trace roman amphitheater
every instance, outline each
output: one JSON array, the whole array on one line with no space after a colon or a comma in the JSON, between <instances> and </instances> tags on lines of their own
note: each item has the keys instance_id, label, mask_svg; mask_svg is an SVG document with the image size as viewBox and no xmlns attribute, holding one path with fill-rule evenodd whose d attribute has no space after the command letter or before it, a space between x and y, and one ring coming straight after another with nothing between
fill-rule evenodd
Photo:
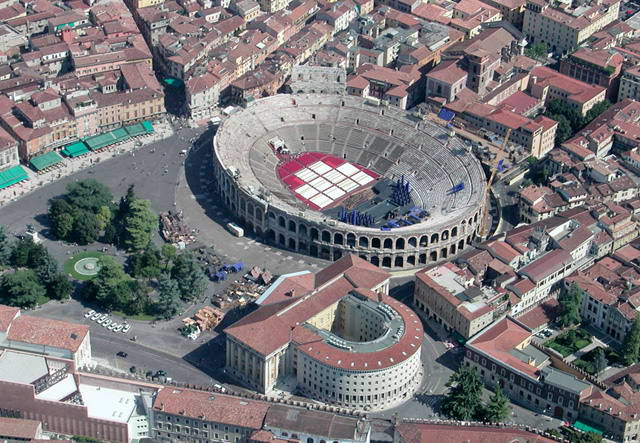
<instances>
[{"instance_id":1,"label":"roman amphitheater","mask_svg":"<svg viewBox=\"0 0 640 443\"><path fill-rule=\"evenodd\" d=\"M218 193L243 227L279 247L334 261L348 253L355 254L377 266L396 269L411 268L440 260L457 253L470 244L479 231L486 180L479 161L467 151L465 145L447 129L390 106L381 106L359 97L333 95L306 94L302 95L278 95L257 100L224 121L214 139L214 166Z\"/></svg>"}]
</instances>

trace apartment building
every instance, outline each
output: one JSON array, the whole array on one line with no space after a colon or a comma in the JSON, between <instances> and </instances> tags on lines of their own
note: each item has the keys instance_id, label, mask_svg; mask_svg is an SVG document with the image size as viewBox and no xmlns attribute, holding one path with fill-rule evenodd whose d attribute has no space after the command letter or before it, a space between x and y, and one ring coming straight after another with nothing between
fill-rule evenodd
<instances>
[{"instance_id":1,"label":"apartment building","mask_svg":"<svg viewBox=\"0 0 640 443\"><path fill-rule=\"evenodd\" d=\"M496 306L504 296L505 292L476 284L474 277L470 272L464 270L452 263L447 263L417 272L415 282L413 297L413 303L415 308L426 317L433 319L449 331L456 331L463 339L468 339L493 322Z\"/></svg>"},{"instance_id":2,"label":"apartment building","mask_svg":"<svg viewBox=\"0 0 640 443\"><path fill-rule=\"evenodd\" d=\"M465 346L464 366L475 368L486 385L493 387L499 385L507 396L515 403L571 422L577 419L580 401L589 397L595 390L592 385L572 375L551 366L549 356L531 343L533 336L531 331L516 320L506 316L470 339Z\"/></svg>"},{"instance_id":3,"label":"apartment building","mask_svg":"<svg viewBox=\"0 0 640 443\"><path fill-rule=\"evenodd\" d=\"M530 95L547 103L552 100L559 100L565 103L574 109L578 113L583 116L594 106L604 100L606 96L606 89L603 87L586 83L575 79L545 66L537 66L531 72L531 76L528 91Z\"/></svg>"},{"instance_id":4,"label":"apartment building","mask_svg":"<svg viewBox=\"0 0 640 443\"><path fill-rule=\"evenodd\" d=\"M628 98L636 101L640 100L640 66L634 66L624 70L620 79L617 101L621 101Z\"/></svg>"},{"instance_id":5,"label":"apartment building","mask_svg":"<svg viewBox=\"0 0 640 443\"><path fill-rule=\"evenodd\" d=\"M561 8L553 6L545 0L527 0L523 23L523 31L530 43L545 43L551 51L564 55L574 51L593 34L599 31L619 17L620 0L594 0L586 4L579 4L575 7L567 7Z\"/></svg>"},{"instance_id":6,"label":"apartment building","mask_svg":"<svg viewBox=\"0 0 640 443\"><path fill-rule=\"evenodd\" d=\"M351 75L347 82L347 94L373 98L386 101L391 105L404 109L412 107L422 99L419 88L420 72L418 71L405 72L392 69L371 64L364 64L357 69L355 73Z\"/></svg>"},{"instance_id":7,"label":"apartment building","mask_svg":"<svg viewBox=\"0 0 640 443\"><path fill-rule=\"evenodd\" d=\"M621 72L624 58L621 54L614 50L596 50L588 48L581 48L560 61L560 73L564 74L586 83L598 85L607 89L605 98L612 102L617 101Z\"/></svg>"}]
</instances>

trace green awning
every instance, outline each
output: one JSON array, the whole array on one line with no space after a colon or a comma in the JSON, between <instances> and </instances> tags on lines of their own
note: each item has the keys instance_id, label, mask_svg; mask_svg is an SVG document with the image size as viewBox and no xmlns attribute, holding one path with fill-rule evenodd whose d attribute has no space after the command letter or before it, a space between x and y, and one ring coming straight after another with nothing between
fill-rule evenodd
<instances>
[{"instance_id":1,"label":"green awning","mask_svg":"<svg viewBox=\"0 0 640 443\"><path fill-rule=\"evenodd\" d=\"M603 435L604 433L605 432L592 426L584 422L580 421L575 421L572 426L577 429L584 432L593 432L599 435Z\"/></svg>"},{"instance_id":2,"label":"green awning","mask_svg":"<svg viewBox=\"0 0 640 443\"><path fill-rule=\"evenodd\" d=\"M152 123L149 121L144 121L141 123L144 128L148 134L153 133L154 131L154 129Z\"/></svg>"},{"instance_id":3,"label":"green awning","mask_svg":"<svg viewBox=\"0 0 640 443\"><path fill-rule=\"evenodd\" d=\"M65 156L74 158L89 152L86 146L83 142L78 142L65 146L61 151Z\"/></svg>"},{"instance_id":4,"label":"green awning","mask_svg":"<svg viewBox=\"0 0 640 443\"><path fill-rule=\"evenodd\" d=\"M29 161L37 171L41 171L45 169L62 161L62 157L55 151L52 151L33 158Z\"/></svg>"},{"instance_id":5,"label":"green awning","mask_svg":"<svg viewBox=\"0 0 640 443\"><path fill-rule=\"evenodd\" d=\"M5 188L28 178L26 171L19 165L17 165L0 172L0 189Z\"/></svg>"},{"instance_id":6,"label":"green awning","mask_svg":"<svg viewBox=\"0 0 640 443\"><path fill-rule=\"evenodd\" d=\"M89 137L84 139L84 143L88 146L89 149L94 150L100 149L115 143L115 139L110 132L109 133L105 133Z\"/></svg>"},{"instance_id":7,"label":"green awning","mask_svg":"<svg viewBox=\"0 0 640 443\"><path fill-rule=\"evenodd\" d=\"M142 124L138 123L139 124L136 124L125 127L125 129L127 133L130 137L135 137L141 135L146 134L146 131Z\"/></svg>"},{"instance_id":8,"label":"green awning","mask_svg":"<svg viewBox=\"0 0 640 443\"><path fill-rule=\"evenodd\" d=\"M114 143L117 143L127 139L130 137L126 130L123 128L119 128L112 131L111 130L111 134L114 139Z\"/></svg>"}]
</instances>

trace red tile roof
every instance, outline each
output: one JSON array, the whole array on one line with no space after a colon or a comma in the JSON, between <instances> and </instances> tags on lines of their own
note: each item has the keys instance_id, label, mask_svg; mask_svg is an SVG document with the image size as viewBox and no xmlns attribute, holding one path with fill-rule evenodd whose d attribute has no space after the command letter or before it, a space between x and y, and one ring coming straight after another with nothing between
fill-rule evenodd
<instances>
[{"instance_id":1,"label":"red tile roof","mask_svg":"<svg viewBox=\"0 0 640 443\"><path fill-rule=\"evenodd\" d=\"M4 305L0 305L0 331L6 332L12 320L19 314L20 310L19 308Z\"/></svg>"},{"instance_id":2,"label":"red tile roof","mask_svg":"<svg viewBox=\"0 0 640 443\"><path fill-rule=\"evenodd\" d=\"M553 443L553 440L540 436L534 433L518 429L510 429L506 427L476 426L469 426L438 424L413 423L403 423L397 426L397 428L400 434L407 443L497 443L513 443L517 442L538 443Z\"/></svg>"},{"instance_id":3,"label":"red tile roof","mask_svg":"<svg viewBox=\"0 0 640 443\"><path fill-rule=\"evenodd\" d=\"M257 429L261 428L266 414L269 407L268 403L216 393L186 389L178 389L171 387L164 387L158 393L153 404L154 410L177 415L209 421L219 422L245 428Z\"/></svg>"},{"instance_id":4,"label":"red tile roof","mask_svg":"<svg viewBox=\"0 0 640 443\"><path fill-rule=\"evenodd\" d=\"M544 325L551 323L560 313L560 308L558 300L556 298L552 298L518 317L517 320L532 330Z\"/></svg>"},{"instance_id":5,"label":"red tile roof","mask_svg":"<svg viewBox=\"0 0 640 443\"><path fill-rule=\"evenodd\" d=\"M88 326L45 318L21 315L12 321L7 336L8 340L21 342L43 346L55 347L65 349L73 352L77 351L80 346L89 332Z\"/></svg>"},{"instance_id":6,"label":"red tile roof","mask_svg":"<svg viewBox=\"0 0 640 443\"><path fill-rule=\"evenodd\" d=\"M34 420L12 418L0 417L0 436L5 438L30 441L38 436L38 431L40 430L41 422Z\"/></svg>"},{"instance_id":7,"label":"red tile roof","mask_svg":"<svg viewBox=\"0 0 640 443\"><path fill-rule=\"evenodd\" d=\"M512 355L511 351L520 345L531 337L531 332L519 325L508 317L506 317L486 329L467 342L467 346L471 348L479 351L495 360L511 367L529 376L537 379L538 368L522 361L518 358Z\"/></svg>"}]
</instances>

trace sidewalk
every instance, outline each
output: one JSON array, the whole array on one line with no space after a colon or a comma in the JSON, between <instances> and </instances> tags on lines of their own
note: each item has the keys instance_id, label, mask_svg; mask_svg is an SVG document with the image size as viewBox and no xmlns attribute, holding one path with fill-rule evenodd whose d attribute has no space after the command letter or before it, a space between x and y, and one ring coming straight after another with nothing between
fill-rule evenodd
<instances>
[{"instance_id":1,"label":"sidewalk","mask_svg":"<svg viewBox=\"0 0 640 443\"><path fill-rule=\"evenodd\" d=\"M19 199L23 196L55 181L93 165L125 153L131 152L135 149L158 141L173 136L175 132L167 120L163 120L154 124L154 133L108 147L98 151L90 152L80 157L74 158L65 158L58 165L43 173L39 174L31 170L28 166L22 165L30 178L0 191L0 208Z\"/></svg>"}]
</instances>

